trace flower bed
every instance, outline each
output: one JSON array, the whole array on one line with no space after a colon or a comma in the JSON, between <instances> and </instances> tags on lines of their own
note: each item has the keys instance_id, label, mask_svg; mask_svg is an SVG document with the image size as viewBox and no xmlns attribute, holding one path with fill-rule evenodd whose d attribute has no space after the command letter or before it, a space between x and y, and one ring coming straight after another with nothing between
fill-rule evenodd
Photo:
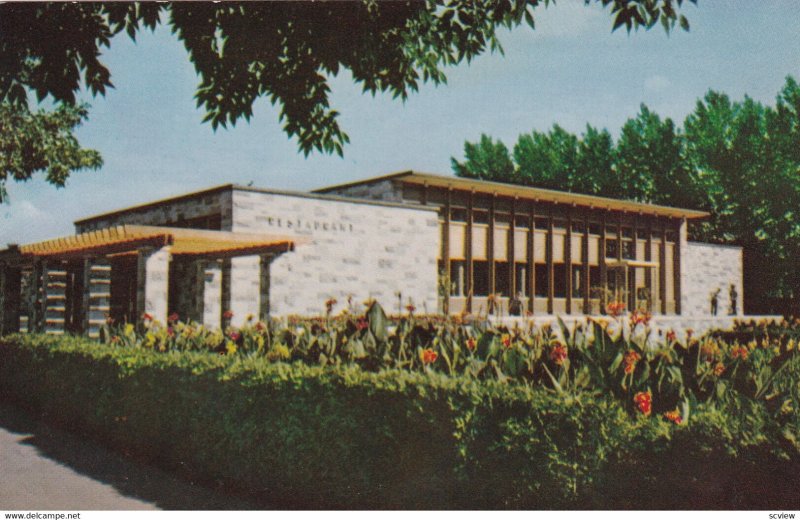
<instances>
[{"instance_id":1,"label":"flower bed","mask_svg":"<svg viewBox=\"0 0 800 520\"><path fill-rule=\"evenodd\" d=\"M15 335L0 339L0 392L6 398L117 448L198 479L241 489L271 506L307 508L667 508L798 508L799 356L784 344L746 345L704 337L681 344L671 337L660 343L647 334L646 316L627 335L621 319L587 323L573 331L555 324L555 330L506 330L432 317L404 316L392 325L378 306L371 306L367 313L269 324L250 320L241 328L215 332L177 321L108 327L103 345L82 338Z\"/></svg>"}]
</instances>

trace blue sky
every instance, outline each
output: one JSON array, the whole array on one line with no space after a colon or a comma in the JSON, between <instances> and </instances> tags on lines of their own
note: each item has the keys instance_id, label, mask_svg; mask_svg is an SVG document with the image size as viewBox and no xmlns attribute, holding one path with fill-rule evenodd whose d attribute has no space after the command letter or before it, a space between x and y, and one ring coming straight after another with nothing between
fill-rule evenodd
<instances>
[{"instance_id":1,"label":"blue sky","mask_svg":"<svg viewBox=\"0 0 800 520\"><path fill-rule=\"evenodd\" d=\"M257 101L252 122L213 132L192 98L198 80L182 46L164 29L140 34L135 43L123 35L116 37L102 59L110 68L115 88L100 98L84 97L92 105L89 121L76 132L83 146L99 149L106 163L100 171L74 173L63 190L42 182L41 175L26 183L9 183L10 204L0 205L0 244L28 242L70 234L74 219L221 184L236 183L291 190L304 190L407 169L450 175L450 156L461 157L464 140L475 141L484 132L513 146L520 133L547 129L556 123L578 134L589 123L617 134L625 120L635 115L641 102L680 123L709 88L727 93L735 100L747 95L771 105L789 73L800 79L800 10L795 0L757 2L704 0L683 9L691 24L691 32L676 31L668 36L659 28L627 35L624 30L611 33L612 17L598 5L584 6L582 0L562 0L553 8L536 10L537 30L524 27L500 34L506 55L487 54L459 67L447 69L448 84L437 87L425 85L404 103L387 96L362 94L346 72L331 80L333 107L341 112L340 123L351 138L343 158L315 153L306 159L280 129L277 109L264 100Z\"/></svg>"}]
</instances>

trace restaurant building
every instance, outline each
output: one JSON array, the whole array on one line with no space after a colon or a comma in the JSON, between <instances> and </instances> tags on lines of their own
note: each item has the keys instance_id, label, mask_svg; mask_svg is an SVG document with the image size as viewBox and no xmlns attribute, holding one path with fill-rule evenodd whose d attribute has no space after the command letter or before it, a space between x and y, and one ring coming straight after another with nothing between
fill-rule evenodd
<instances>
[{"instance_id":1,"label":"restaurant building","mask_svg":"<svg viewBox=\"0 0 800 520\"><path fill-rule=\"evenodd\" d=\"M329 299L337 300L335 310L373 298L394 314L412 303L418 311L545 317L602 314L610 302L622 302L627 309L642 309L683 324L696 320L722 320L742 313L742 249L687 241L687 222L708 216L704 212L549 190L407 171L304 193L226 185L76 221L76 235L28 245L12 246L0 253L0 303L2 332L29 330L96 332L108 315L117 321L136 321L145 311L163 322L170 313L215 327L241 323L247 316L319 315Z\"/></svg>"}]
</instances>

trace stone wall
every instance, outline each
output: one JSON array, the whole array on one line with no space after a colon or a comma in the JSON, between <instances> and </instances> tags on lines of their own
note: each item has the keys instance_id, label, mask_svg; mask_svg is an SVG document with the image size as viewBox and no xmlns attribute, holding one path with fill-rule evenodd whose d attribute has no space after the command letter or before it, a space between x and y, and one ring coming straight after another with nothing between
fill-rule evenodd
<instances>
[{"instance_id":1,"label":"stone wall","mask_svg":"<svg viewBox=\"0 0 800 520\"><path fill-rule=\"evenodd\" d=\"M718 300L718 315L728 315L730 308L730 285L734 284L737 294L737 315L743 315L743 256L741 247L691 242L687 242L682 251L682 315L688 317L704 317L711 316L711 297L716 290L720 289Z\"/></svg>"},{"instance_id":2,"label":"stone wall","mask_svg":"<svg viewBox=\"0 0 800 520\"><path fill-rule=\"evenodd\" d=\"M295 251L279 255L270 265L269 307L272 315L318 315L324 312L326 299L335 298L338 302L334 312L344 307L349 295L358 306L366 298L374 298L392 312L396 311L399 292L405 306L410 299L420 312L437 312L437 252L439 248L439 230L435 208L428 209L355 200L346 201L331 197L301 194L272 193L261 190L236 189L233 194L233 232L266 233L299 238ZM231 260L231 309L234 313L234 324L240 323L249 314L257 315L259 300L259 257L243 257Z\"/></svg>"},{"instance_id":3,"label":"stone wall","mask_svg":"<svg viewBox=\"0 0 800 520\"><path fill-rule=\"evenodd\" d=\"M385 179L366 184L360 184L338 188L329 191L325 190L326 195L333 195L390 202L401 202L403 201L401 184L390 179Z\"/></svg>"},{"instance_id":4,"label":"stone wall","mask_svg":"<svg viewBox=\"0 0 800 520\"><path fill-rule=\"evenodd\" d=\"M195 196L179 197L174 200L166 200L160 203L133 208L124 212L117 212L75 223L76 233L81 233L124 224L158 226L183 220L221 214L221 230L230 230L232 213L231 197L232 189L216 189L205 193L201 192Z\"/></svg>"}]
</instances>

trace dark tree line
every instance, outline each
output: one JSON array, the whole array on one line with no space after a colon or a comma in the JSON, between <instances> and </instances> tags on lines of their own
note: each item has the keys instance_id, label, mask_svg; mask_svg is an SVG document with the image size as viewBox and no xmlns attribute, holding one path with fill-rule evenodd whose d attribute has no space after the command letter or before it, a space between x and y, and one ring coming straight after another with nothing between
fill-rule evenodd
<instances>
[{"instance_id":1,"label":"dark tree line","mask_svg":"<svg viewBox=\"0 0 800 520\"><path fill-rule=\"evenodd\" d=\"M504 144L485 135L476 143L465 142L463 161L451 160L456 175L709 211L710 220L690 226L690 239L737 244L745 247L745 277L748 312L781 312L797 314L800 297L800 105L800 85L790 75L776 98L774 106L764 105L748 97L735 102L723 93L709 91L679 127L670 118L663 118L643 105L637 115L626 122L616 140L607 131L588 126L581 135L575 135L556 125L547 132L534 131L520 136L511 150Z\"/></svg>"}]
</instances>

